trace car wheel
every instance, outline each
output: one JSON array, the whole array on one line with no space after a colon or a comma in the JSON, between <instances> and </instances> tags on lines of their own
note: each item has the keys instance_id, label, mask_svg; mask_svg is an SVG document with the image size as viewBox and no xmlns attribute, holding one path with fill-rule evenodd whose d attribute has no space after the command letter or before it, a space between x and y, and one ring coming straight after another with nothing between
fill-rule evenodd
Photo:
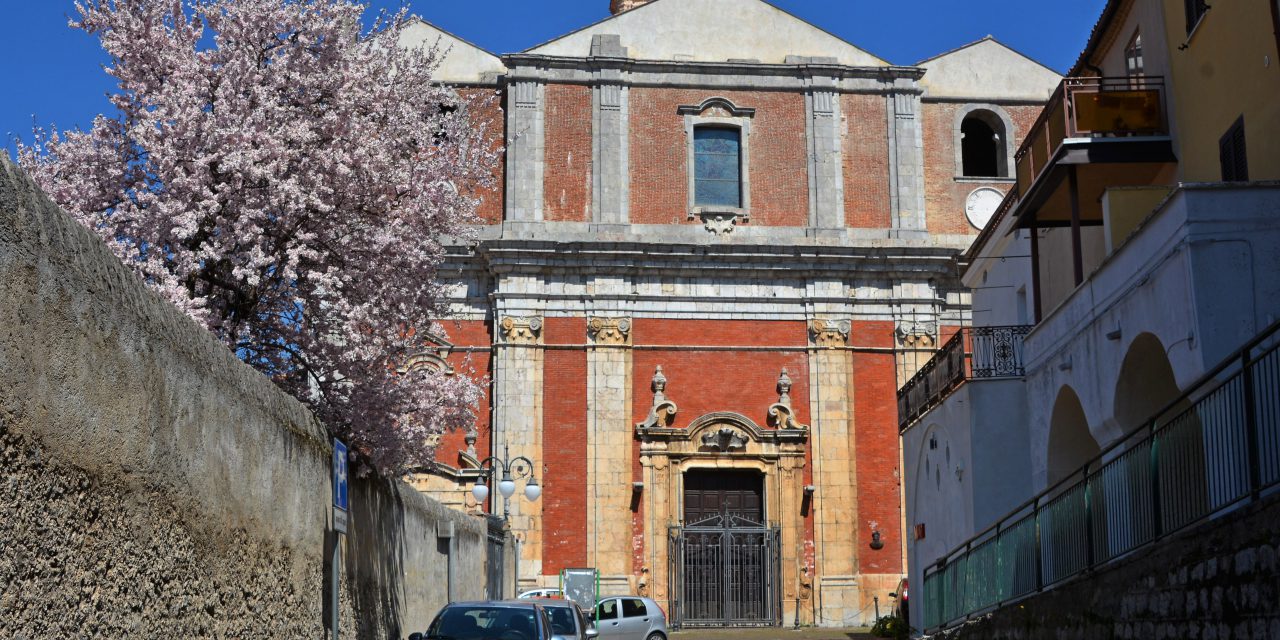
<instances>
[{"instance_id":1,"label":"car wheel","mask_svg":"<svg viewBox=\"0 0 1280 640\"><path fill-rule=\"evenodd\" d=\"M646 640L666 640L665 636L658 632L654 632L648 636Z\"/></svg>"}]
</instances>

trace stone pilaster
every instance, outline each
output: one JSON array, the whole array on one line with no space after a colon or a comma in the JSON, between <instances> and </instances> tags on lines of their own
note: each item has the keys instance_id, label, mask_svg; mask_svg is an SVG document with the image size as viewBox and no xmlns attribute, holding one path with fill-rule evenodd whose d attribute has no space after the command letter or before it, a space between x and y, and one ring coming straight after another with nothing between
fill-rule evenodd
<instances>
[{"instance_id":1,"label":"stone pilaster","mask_svg":"<svg viewBox=\"0 0 1280 640\"><path fill-rule=\"evenodd\" d=\"M815 408L812 416L814 484L819 488L812 499L817 550L817 624L825 626L836 626L858 602L858 550L855 545L857 514L856 467L852 398L852 354L847 348L851 329L849 320L819 317L810 322L810 406Z\"/></svg>"},{"instance_id":2,"label":"stone pilaster","mask_svg":"<svg viewBox=\"0 0 1280 640\"><path fill-rule=\"evenodd\" d=\"M840 94L829 88L816 88L806 94L805 101L808 121L810 218L809 223L812 227L828 229L844 228L845 224L844 187L841 134ZM829 83L834 83L829 79L824 79Z\"/></svg>"},{"instance_id":3,"label":"stone pilaster","mask_svg":"<svg viewBox=\"0 0 1280 640\"><path fill-rule=\"evenodd\" d=\"M921 105L920 92L913 81L900 79L895 82L894 91L888 95L888 124L891 190L892 230L899 236L909 236L927 233L925 213L925 196L923 154L923 131L920 121Z\"/></svg>"},{"instance_id":4,"label":"stone pilaster","mask_svg":"<svg viewBox=\"0 0 1280 640\"><path fill-rule=\"evenodd\" d=\"M541 221L543 216L544 171L545 165L545 85L539 82L520 80L511 83L507 122L506 156L506 221Z\"/></svg>"},{"instance_id":5,"label":"stone pilaster","mask_svg":"<svg viewBox=\"0 0 1280 640\"><path fill-rule=\"evenodd\" d=\"M632 488L633 430L629 420L632 397L632 377L631 322L629 318L590 317L588 322L587 383L587 562L600 572L602 594L628 594L634 587L628 579L632 572L633 541L631 502Z\"/></svg>"},{"instance_id":6,"label":"stone pilaster","mask_svg":"<svg viewBox=\"0 0 1280 640\"><path fill-rule=\"evenodd\" d=\"M932 358L939 347L939 323L936 305L925 301L934 300L938 294L930 283L918 281L901 281L894 284L894 295L897 299L914 301L895 305L895 334L897 383L900 388L914 376L919 369Z\"/></svg>"},{"instance_id":7,"label":"stone pilaster","mask_svg":"<svg viewBox=\"0 0 1280 640\"><path fill-rule=\"evenodd\" d=\"M627 51L621 46L617 35L602 34L593 37L592 55L610 59L598 61L599 67L593 73L592 168L592 220L597 223L622 224L629 222L629 87L623 83L621 65Z\"/></svg>"},{"instance_id":8,"label":"stone pilaster","mask_svg":"<svg viewBox=\"0 0 1280 640\"><path fill-rule=\"evenodd\" d=\"M491 455L503 456L507 447L511 456L524 456L533 461L536 475L540 480L545 477L543 460L542 433L544 366L545 351L542 347L542 318L537 316L502 316L499 321L493 357L493 431ZM542 571L542 501L530 502L523 497L523 482L518 482L517 492L509 501L512 531L524 539L520 546L519 581L522 588L536 585ZM505 506L493 482L491 486L494 513L501 514Z\"/></svg>"}]
</instances>

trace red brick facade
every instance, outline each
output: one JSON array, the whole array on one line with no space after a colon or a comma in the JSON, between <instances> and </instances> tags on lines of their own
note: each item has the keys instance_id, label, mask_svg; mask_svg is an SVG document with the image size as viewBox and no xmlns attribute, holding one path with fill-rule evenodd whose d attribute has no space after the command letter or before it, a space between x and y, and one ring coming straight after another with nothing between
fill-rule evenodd
<instances>
[{"instance_id":1,"label":"red brick facade","mask_svg":"<svg viewBox=\"0 0 1280 640\"><path fill-rule=\"evenodd\" d=\"M851 94L842 96L843 126L848 130L843 136L843 170L846 225L853 228L885 229L891 225L889 150L886 97L880 95Z\"/></svg>"},{"instance_id":2,"label":"red brick facade","mask_svg":"<svg viewBox=\"0 0 1280 640\"><path fill-rule=\"evenodd\" d=\"M586 502L588 497L586 437L587 421L585 398L587 393L587 363L585 350L555 350L545 353L545 379L556 381L554 386L544 386L543 405L544 459L554 461L556 472L552 474L544 473L544 519L556 523L555 534L546 536L543 554L543 573L557 576L562 569L586 566L587 531ZM586 321L581 318L549 318L544 329L547 341L553 344L580 344L586 335Z\"/></svg>"},{"instance_id":3,"label":"red brick facade","mask_svg":"<svg viewBox=\"0 0 1280 640\"><path fill-rule=\"evenodd\" d=\"M590 222L592 167L592 100L590 87L577 85L551 85L546 88L546 129L553 134L547 136L545 144L545 160L544 219L548 221Z\"/></svg>"},{"instance_id":4,"label":"red brick facade","mask_svg":"<svg viewBox=\"0 0 1280 640\"><path fill-rule=\"evenodd\" d=\"M808 217L807 151L804 96L798 93L636 88L630 91L630 110L631 222L645 224L688 224L688 143L684 117L677 112L680 106L700 104L709 97L724 97L740 108L756 108L748 140L750 175L751 224L766 226L806 226Z\"/></svg>"},{"instance_id":5,"label":"red brick facade","mask_svg":"<svg viewBox=\"0 0 1280 640\"><path fill-rule=\"evenodd\" d=\"M484 231L482 245L458 261L469 265L468 321L449 326L450 340L477 352L450 357L461 372L468 356L473 374L493 380L477 416L479 457L491 454L490 433L503 433L512 453L540 459L541 507L513 510L513 525L531 533L524 554L520 585L554 585L561 569L597 566L613 592L642 592L669 606L676 588L668 575L668 527L682 527L684 482L694 470L728 467L762 474L766 515L787 546L778 553L781 620L805 625L862 619L874 596L884 600L905 570L901 454L896 395L901 369L910 367L899 346L899 329L932 331L956 287L946 251L958 253L966 235L976 235L965 216L965 197L981 185L1007 191L1010 181L957 180L955 126L961 103L920 100L917 71L851 69L821 90L805 64L790 77L759 70L700 84L664 69L656 82L615 80L607 53L584 62L532 58L511 69L514 89L506 89L506 121L493 130L519 165L498 167L500 188L487 195L479 213L487 224L516 223ZM746 140L750 220L690 213L689 117L730 117L750 123ZM784 368L790 378L791 429L778 429L769 416ZM679 409L660 425L650 381L661 366L666 396ZM438 460L457 467L465 435L451 432L439 443ZM1006 104L1018 138L1031 125L1039 107ZM474 505L463 493L479 471L453 468L454 504ZM590 320L613 322L619 333L604 338ZM715 436L754 438L748 445L717 444ZM503 320L523 322L520 335L503 332ZM943 326L934 343L943 344L956 327ZM512 403L510 411L490 411L504 397ZM625 168L625 191L612 183ZM712 67L690 65L689 78ZM477 108L492 123L499 113ZM729 102L701 108L712 97Z\"/></svg>"},{"instance_id":6,"label":"red brick facade","mask_svg":"<svg viewBox=\"0 0 1280 640\"><path fill-rule=\"evenodd\" d=\"M960 179L962 167L957 166L956 155L957 136L955 132L956 118L959 111L967 106L963 103L924 103L924 139L927 225L929 232L939 234L974 234L978 231L969 222L964 213L967 197L974 190L983 187L991 187L1007 193L1011 185L1007 182L985 181L978 179ZM1020 146L1027 130L1033 125L1041 110L1040 106L1009 105L1002 107L1014 124L1014 148ZM1009 177L1013 176L1013 163L1010 162Z\"/></svg>"}]
</instances>

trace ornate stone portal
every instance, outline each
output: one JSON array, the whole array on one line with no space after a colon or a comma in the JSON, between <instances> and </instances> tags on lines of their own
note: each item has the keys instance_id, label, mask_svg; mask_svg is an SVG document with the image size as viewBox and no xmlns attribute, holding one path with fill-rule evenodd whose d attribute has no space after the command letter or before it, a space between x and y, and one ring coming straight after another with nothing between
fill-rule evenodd
<instances>
[{"instance_id":1,"label":"ornate stone portal","mask_svg":"<svg viewBox=\"0 0 1280 640\"><path fill-rule=\"evenodd\" d=\"M789 404L790 381L785 372L779 378L780 398L765 411L780 427L766 429L747 416L731 412L714 412L696 418L684 427L673 426L676 406L666 395L666 379L659 368L653 381L654 400L648 418L634 427L641 444L641 463L643 471L644 537L644 585L651 597L665 603L671 595L668 535L671 527L683 525L683 495L685 474L692 469L754 470L764 475L765 520L781 530L780 552L782 572L779 577L784 619L794 619L796 601L808 582L804 548L804 472L810 430L794 421Z\"/></svg>"}]
</instances>

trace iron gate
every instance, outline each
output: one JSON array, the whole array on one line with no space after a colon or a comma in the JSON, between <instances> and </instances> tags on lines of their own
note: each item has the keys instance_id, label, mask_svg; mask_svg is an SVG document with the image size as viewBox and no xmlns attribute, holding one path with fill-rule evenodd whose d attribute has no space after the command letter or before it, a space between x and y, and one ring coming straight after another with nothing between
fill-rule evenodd
<instances>
[{"instance_id":1,"label":"iron gate","mask_svg":"<svg viewBox=\"0 0 1280 640\"><path fill-rule=\"evenodd\" d=\"M712 517L684 527L672 527L669 532L670 589L673 627L729 626L776 626L780 624L781 605L777 579L780 574L779 529L731 514Z\"/></svg>"},{"instance_id":2,"label":"iron gate","mask_svg":"<svg viewBox=\"0 0 1280 640\"><path fill-rule=\"evenodd\" d=\"M505 559L504 555L505 539L505 526L502 518L494 516L487 516L486 571L486 598L490 600L499 600L504 598L503 592L505 587L504 572Z\"/></svg>"}]
</instances>

